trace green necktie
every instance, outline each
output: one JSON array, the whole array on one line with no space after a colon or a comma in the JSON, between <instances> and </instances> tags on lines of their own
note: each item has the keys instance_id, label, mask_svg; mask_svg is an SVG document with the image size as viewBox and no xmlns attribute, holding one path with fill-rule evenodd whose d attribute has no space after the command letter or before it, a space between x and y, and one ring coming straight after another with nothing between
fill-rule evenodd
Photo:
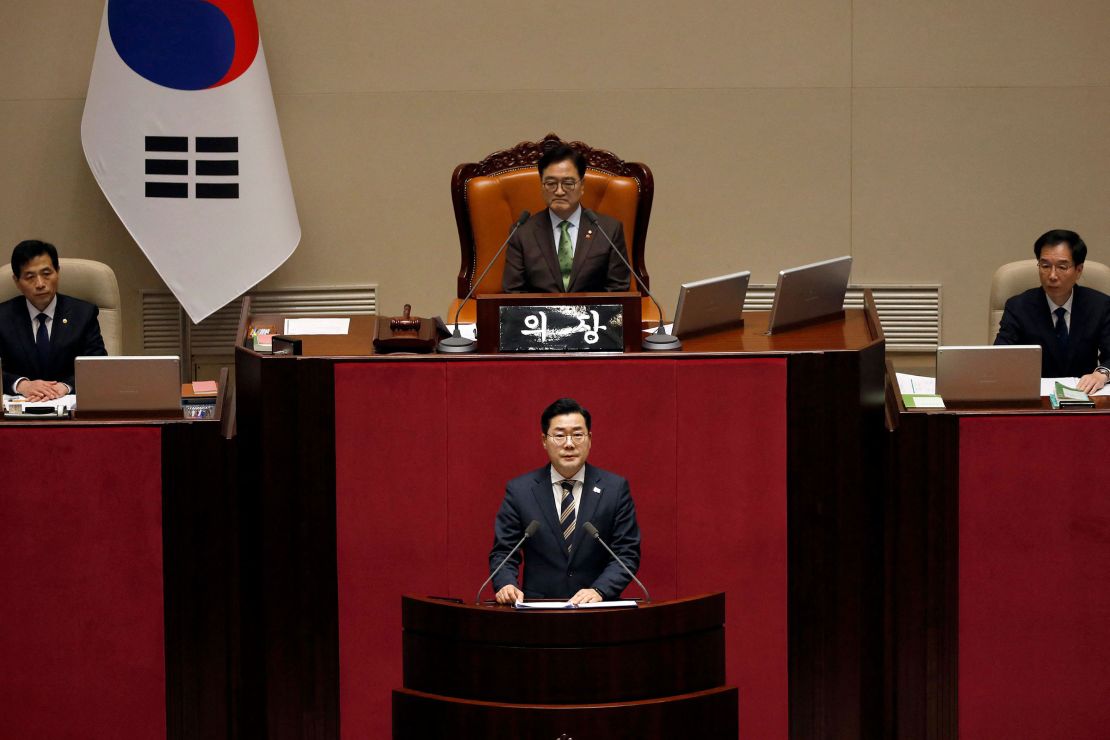
<instances>
[{"instance_id":1,"label":"green necktie","mask_svg":"<svg viewBox=\"0 0 1110 740\"><path fill-rule=\"evenodd\" d=\"M563 281L564 291L568 290L573 260L573 249L569 234L570 221L562 221L559 226L561 233L558 248L558 258Z\"/></svg>"}]
</instances>

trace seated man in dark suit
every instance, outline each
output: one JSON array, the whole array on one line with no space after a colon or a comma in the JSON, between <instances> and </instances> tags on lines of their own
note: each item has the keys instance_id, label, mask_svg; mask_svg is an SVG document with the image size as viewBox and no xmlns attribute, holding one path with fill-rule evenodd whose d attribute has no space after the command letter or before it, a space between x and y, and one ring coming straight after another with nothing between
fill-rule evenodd
<instances>
[{"instance_id":1,"label":"seated man in dark suit","mask_svg":"<svg viewBox=\"0 0 1110 740\"><path fill-rule=\"evenodd\" d=\"M627 291L630 285L630 271L611 248L604 235L594 233L597 227L584 217L580 201L583 193L587 162L581 153L564 144L544 152L538 163L543 195L548 208L532 216L510 239L506 253L502 287L504 292L576 292ZM599 225L627 258L622 222L597 213Z\"/></svg>"},{"instance_id":2,"label":"seated man in dark suit","mask_svg":"<svg viewBox=\"0 0 1110 740\"><path fill-rule=\"evenodd\" d=\"M1088 248L1076 232L1065 230L1052 230L1042 235L1033 246L1037 257L1041 286L1012 297L1006 302L995 345L1037 344L1042 347L1042 377L1079 377L1078 388L1089 393L1100 390L1110 378L1110 299L1105 293L1076 285L1083 269Z\"/></svg>"},{"instance_id":3,"label":"seated man in dark suit","mask_svg":"<svg viewBox=\"0 0 1110 740\"><path fill-rule=\"evenodd\" d=\"M492 582L498 604L511 604L527 598L569 599L574 604L618 599L631 579L621 566L609 556L602 545L583 531L582 525L591 521L605 541L635 573L640 562L640 535L627 479L586 464L592 442L590 413L573 400L564 398L552 403L541 415L542 444L551 464L508 482L502 505L496 517L494 543L489 559L491 573L520 539L531 520L541 522L540 530L525 542L523 592L517 585L520 551L508 561Z\"/></svg>"},{"instance_id":4,"label":"seated man in dark suit","mask_svg":"<svg viewBox=\"0 0 1110 740\"><path fill-rule=\"evenodd\" d=\"M57 293L60 272L57 249L51 244L35 240L26 240L15 246L11 260L13 278L22 295L0 304L0 362L3 368L3 391L8 394L21 395L33 401L47 401L74 392L74 361L77 356L107 355L97 319L99 311L95 305Z\"/></svg>"}]
</instances>

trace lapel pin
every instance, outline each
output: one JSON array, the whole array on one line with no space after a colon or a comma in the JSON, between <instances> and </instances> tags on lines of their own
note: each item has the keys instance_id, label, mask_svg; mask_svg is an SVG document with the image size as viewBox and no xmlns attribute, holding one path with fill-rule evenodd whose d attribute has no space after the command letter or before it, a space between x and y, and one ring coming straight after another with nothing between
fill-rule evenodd
<instances>
[{"instance_id":1,"label":"lapel pin","mask_svg":"<svg viewBox=\"0 0 1110 740\"><path fill-rule=\"evenodd\" d=\"M588 239L591 239L593 234L592 230L587 230L585 237Z\"/></svg>"},{"instance_id":2,"label":"lapel pin","mask_svg":"<svg viewBox=\"0 0 1110 740\"><path fill-rule=\"evenodd\" d=\"M601 489L600 488L595 486L593 489L594 492L599 494L601 493Z\"/></svg>"},{"instance_id":3,"label":"lapel pin","mask_svg":"<svg viewBox=\"0 0 1110 740\"><path fill-rule=\"evenodd\" d=\"M68 324L68 320L67 318L63 318L62 323L64 324Z\"/></svg>"}]
</instances>

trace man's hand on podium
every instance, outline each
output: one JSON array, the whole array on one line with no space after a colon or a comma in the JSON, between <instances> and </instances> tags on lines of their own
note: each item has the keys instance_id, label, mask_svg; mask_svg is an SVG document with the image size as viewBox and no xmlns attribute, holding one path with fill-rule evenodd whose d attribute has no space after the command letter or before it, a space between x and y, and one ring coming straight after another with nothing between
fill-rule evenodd
<instances>
[{"instance_id":1,"label":"man's hand on podium","mask_svg":"<svg viewBox=\"0 0 1110 740\"><path fill-rule=\"evenodd\" d=\"M603 599L600 593L596 590L592 588L580 589L568 602L575 605L586 603L601 602Z\"/></svg>"},{"instance_id":2,"label":"man's hand on podium","mask_svg":"<svg viewBox=\"0 0 1110 740\"><path fill-rule=\"evenodd\" d=\"M515 584L508 584L500 589L496 594L495 598L498 604L506 605L510 605L524 600L524 594Z\"/></svg>"}]
</instances>

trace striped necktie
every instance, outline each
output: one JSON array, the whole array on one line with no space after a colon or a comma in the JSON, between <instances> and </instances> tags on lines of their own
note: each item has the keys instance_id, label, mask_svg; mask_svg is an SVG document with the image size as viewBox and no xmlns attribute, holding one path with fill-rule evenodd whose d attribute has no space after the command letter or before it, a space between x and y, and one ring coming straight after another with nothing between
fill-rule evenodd
<instances>
[{"instance_id":1,"label":"striped necktie","mask_svg":"<svg viewBox=\"0 0 1110 740\"><path fill-rule=\"evenodd\" d=\"M573 494L574 484L574 480L564 480L560 484L563 489L560 505L560 526L563 530L563 535L568 553L570 552L571 542L575 527L575 515Z\"/></svg>"}]
</instances>

